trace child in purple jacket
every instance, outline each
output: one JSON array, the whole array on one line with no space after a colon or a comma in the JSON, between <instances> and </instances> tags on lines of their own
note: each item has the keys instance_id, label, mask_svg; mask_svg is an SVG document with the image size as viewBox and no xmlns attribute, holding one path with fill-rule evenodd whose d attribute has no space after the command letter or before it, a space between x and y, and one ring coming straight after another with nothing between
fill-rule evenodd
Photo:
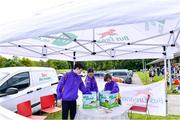
<instances>
[{"instance_id":1,"label":"child in purple jacket","mask_svg":"<svg viewBox=\"0 0 180 120\"><path fill-rule=\"evenodd\" d=\"M108 83L105 84L105 86L104 90L107 91L111 91L111 93L118 93L119 92L119 88L116 82L114 81L112 81L112 76L110 74L106 74L104 77L104 81Z\"/></svg>"},{"instance_id":2,"label":"child in purple jacket","mask_svg":"<svg viewBox=\"0 0 180 120\"><path fill-rule=\"evenodd\" d=\"M74 119L75 117L76 112L76 108L77 104L76 105L76 100L78 97L78 89L80 89L84 95L86 93L86 89L84 84L81 78L80 73L82 72L82 68L83 68L82 64L78 63L76 63L73 70L69 72L66 73L61 79L58 84L57 90L57 95L58 99L62 99L62 118L63 120L68 119L68 114L70 110L70 119Z\"/></svg>"},{"instance_id":3,"label":"child in purple jacket","mask_svg":"<svg viewBox=\"0 0 180 120\"><path fill-rule=\"evenodd\" d=\"M98 88L96 80L94 76L94 70L91 68L89 68L87 72L87 76L85 82L87 91L90 92L98 92Z\"/></svg>"}]
</instances>

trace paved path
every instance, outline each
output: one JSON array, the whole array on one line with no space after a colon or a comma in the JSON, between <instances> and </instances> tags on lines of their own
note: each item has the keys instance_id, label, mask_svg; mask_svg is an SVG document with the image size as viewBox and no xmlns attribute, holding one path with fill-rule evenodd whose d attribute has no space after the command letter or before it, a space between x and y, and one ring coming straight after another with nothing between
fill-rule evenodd
<instances>
[{"instance_id":1,"label":"paved path","mask_svg":"<svg viewBox=\"0 0 180 120\"><path fill-rule=\"evenodd\" d=\"M176 115L180 115L180 95L168 95L168 114Z\"/></svg>"},{"instance_id":2,"label":"paved path","mask_svg":"<svg viewBox=\"0 0 180 120\"><path fill-rule=\"evenodd\" d=\"M175 115L180 115L180 95L168 95L168 114ZM133 78L132 79L132 84L134 84L143 85L140 79L137 74L134 74Z\"/></svg>"},{"instance_id":3,"label":"paved path","mask_svg":"<svg viewBox=\"0 0 180 120\"><path fill-rule=\"evenodd\" d=\"M140 79L136 73L134 73L132 79L132 84L143 85L143 84Z\"/></svg>"}]
</instances>

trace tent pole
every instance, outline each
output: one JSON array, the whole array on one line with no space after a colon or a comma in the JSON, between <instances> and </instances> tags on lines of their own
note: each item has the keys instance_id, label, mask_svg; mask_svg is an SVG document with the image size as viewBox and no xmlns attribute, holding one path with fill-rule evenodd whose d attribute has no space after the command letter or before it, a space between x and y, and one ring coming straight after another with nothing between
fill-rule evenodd
<instances>
[{"instance_id":1,"label":"tent pole","mask_svg":"<svg viewBox=\"0 0 180 120\"><path fill-rule=\"evenodd\" d=\"M75 60L73 60L73 66L75 66Z\"/></svg>"},{"instance_id":2,"label":"tent pole","mask_svg":"<svg viewBox=\"0 0 180 120\"><path fill-rule=\"evenodd\" d=\"M171 72L171 62L169 58L168 60L168 67L169 75L169 79L170 91L172 88L172 78L171 75L172 77Z\"/></svg>"},{"instance_id":3,"label":"tent pole","mask_svg":"<svg viewBox=\"0 0 180 120\"><path fill-rule=\"evenodd\" d=\"M166 58L167 58L166 54L167 56L166 51L166 46L163 46L163 50L164 60L164 71L165 85L166 95L165 99L166 97L165 103L166 101L166 120L168 120L168 105L167 92L167 61Z\"/></svg>"},{"instance_id":4,"label":"tent pole","mask_svg":"<svg viewBox=\"0 0 180 120\"><path fill-rule=\"evenodd\" d=\"M95 37L95 29L93 27L93 42L94 40L93 47L93 52L95 52L95 40L96 42Z\"/></svg>"},{"instance_id":5,"label":"tent pole","mask_svg":"<svg viewBox=\"0 0 180 120\"><path fill-rule=\"evenodd\" d=\"M75 66L76 58L76 52L74 50L73 55L73 68Z\"/></svg>"},{"instance_id":6,"label":"tent pole","mask_svg":"<svg viewBox=\"0 0 180 120\"><path fill-rule=\"evenodd\" d=\"M145 66L144 63L144 59L142 59L143 67L143 72L146 72L144 70Z\"/></svg>"}]
</instances>

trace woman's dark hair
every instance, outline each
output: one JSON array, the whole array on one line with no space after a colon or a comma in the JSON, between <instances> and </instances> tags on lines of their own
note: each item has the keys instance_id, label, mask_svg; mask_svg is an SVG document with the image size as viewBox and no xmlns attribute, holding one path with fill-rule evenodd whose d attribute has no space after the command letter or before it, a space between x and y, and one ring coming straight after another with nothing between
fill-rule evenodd
<instances>
[{"instance_id":1,"label":"woman's dark hair","mask_svg":"<svg viewBox=\"0 0 180 120\"><path fill-rule=\"evenodd\" d=\"M87 73L94 73L94 69L93 68L89 68L87 71Z\"/></svg>"},{"instance_id":2,"label":"woman's dark hair","mask_svg":"<svg viewBox=\"0 0 180 120\"><path fill-rule=\"evenodd\" d=\"M80 68L78 69L83 69L83 65L80 63L75 63L75 64L73 68L73 69Z\"/></svg>"},{"instance_id":3,"label":"woman's dark hair","mask_svg":"<svg viewBox=\"0 0 180 120\"><path fill-rule=\"evenodd\" d=\"M104 77L104 81L106 82L108 78L111 79L112 79L112 76L110 74L106 74Z\"/></svg>"}]
</instances>

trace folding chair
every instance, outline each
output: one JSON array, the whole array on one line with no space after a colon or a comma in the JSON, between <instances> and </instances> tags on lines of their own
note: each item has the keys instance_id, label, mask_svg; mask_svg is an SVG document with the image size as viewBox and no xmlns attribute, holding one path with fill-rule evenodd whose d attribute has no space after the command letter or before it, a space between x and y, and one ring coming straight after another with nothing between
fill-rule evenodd
<instances>
[{"instance_id":1,"label":"folding chair","mask_svg":"<svg viewBox=\"0 0 180 120\"><path fill-rule=\"evenodd\" d=\"M138 106L134 105L130 108L131 114L131 119L132 117L132 111L141 112L147 113L146 114L146 118L147 120L148 116L150 117L148 108L148 104L150 97L149 93L147 96L146 103L146 105L144 106Z\"/></svg>"},{"instance_id":2,"label":"folding chair","mask_svg":"<svg viewBox=\"0 0 180 120\"><path fill-rule=\"evenodd\" d=\"M57 107L56 107L55 103L55 99L54 95L46 95L48 96L44 96L40 97L41 111L48 113L48 114L57 112L61 110L61 108Z\"/></svg>"},{"instance_id":3,"label":"folding chair","mask_svg":"<svg viewBox=\"0 0 180 120\"><path fill-rule=\"evenodd\" d=\"M21 115L29 118L33 120L43 120L48 116L42 116L32 115L31 101L29 100L18 104L17 105L17 113Z\"/></svg>"}]
</instances>

